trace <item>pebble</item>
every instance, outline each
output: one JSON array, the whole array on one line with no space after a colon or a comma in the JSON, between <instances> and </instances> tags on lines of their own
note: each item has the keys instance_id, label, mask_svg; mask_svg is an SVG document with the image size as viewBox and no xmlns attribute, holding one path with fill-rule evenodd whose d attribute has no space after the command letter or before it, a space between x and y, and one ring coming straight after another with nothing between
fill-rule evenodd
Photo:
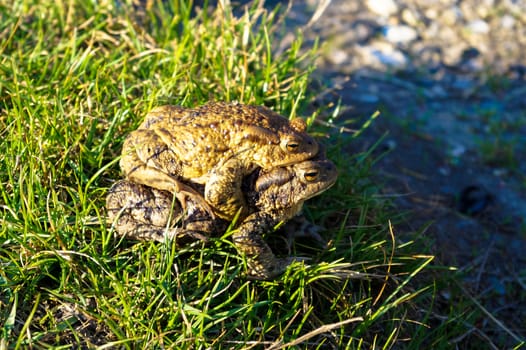
<instances>
[{"instance_id":1,"label":"pebble","mask_svg":"<svg viewBox=\"0 0 526 350\"><path fill-rule=\"evenodd\" d=\"M506 14L501 19L501 24L502 28L507 29L512 29L514 26L516 21L515 18L510 15Z\"/></svg>"},{"instance_id":2,"label":"pebble","mask_svg":"<svg viewBox=\"0 0 526 350\"><path fill-rule=\"evenodd\" d=\"M452 81L451 86L453 89L465 91L474 89L476 87L475 83L473 79L469 77L465 77L459 76L457 78Z\"/></svg>"},{"instance_id":3,"label":"pebble","mask_svg":"<svg viewBox=\"0 0 526 350\"><path fill-rule=\"evenodd\" d=\"M426 97L434 99L443 98L447 98L448 94L444 87L438 84L437 84L429 88L424 90L423 92Z\"/></svg>"},{"instance_id":4,"label":"pebble","mask_svg":"<svg viewBox=\"0 0 526 350\"><path fill-rule=\"evenodd\" d=\"M361 2L345 0L331 0L321 17L307 29L304 35L309 38L317 36L331 41L331 47L323 53L324 57L318 61L320 69L325 64L330 71L334 68L349 74L366 67L382 71L391 70L429 68L424 64L431 63L433 68L432 75L449 72L449 67L457 67L465 62L459 60L464 49L474 47L482 53L482 57L478 61L468 62L470 67L461 73L478 74L487 69L498 74L510 72L510 66L519 62L526 47L526 42L523 38L526 27L526 0L465 0L461 1L445 0L435 0L431 1L419 0L404 1L398 0L368 0ZM430 62L419 57L419 51L422 46L439 50L439 58ZM304 2L296 1L292 11L305 12L306 19L313 15ZM390 53L376 47L378 40L402 51ZM317 4L326 1L316 0L306 0L311 10ZM363 50L364 46L372 49Z\"/></svg>"},{"instance_id":5,"label":"pebble","mask_svg":"<svg viewBox=\"0 0 526 350\"><path fill-rule=\"evenodd\" d=\"M444 12L442 13L440 18L443 23L448 26L453 26L462 18L462 14L460 10L457 6L455 6L448 9L444 10Z\"/></svg>"},{"instance_id":6,"label":"pebble","mask_svg":"<svg viewBox=\"0 0 526 350\"><path fill-rule=\"evenodd\" d=\"M406 56L399 50L395 49L390 46L386 46L376 45L372 46L362 47L360 51L363 56L366 62L374 63L381 68L381 65L391 69L402 69L408 66L408 60Z\"/></svg>"},{"instance_id":7,"label":"pebble","mask_svg":"<svg viewBox=\"0 0 526 350\"><path fill-rule=\"evenodd\" d=\"M493 173L494 176L499 177L503 177L508 175L509 171L506 169L500 168L496 168L498 169L493 169L492 173Z\"/></svg>"},{"instance_id":8,"label":"pebble","mask_svg":"<svg viewBox=\"0 0 526 350\"><path fill-rule=\"evenodd\" d=\"M385 145L386 150L391 151L397 148L397 144L396 140L392 139L388 139L390 140L386 140Z\"/></svg>"},{"instance_id":9,"label":"pebble","mask_svg":"<svg viewBox=\"0 0 526 350\"><path fill-rule=\"evenodd\" d=\"M416 39L418 35L415 29L409 26L403 25L399 25L397 26L387 26L382 29L382 32L386 40L393 43L407 43L412 41Z\"/></svg>"},{"instance_id":10,"label":"pebble","mask_svg":"<svg viewBox=\"0 0 526 350\"><path fill-rule=\"evenodd\" d=\"M451 169L448 167L439 167L438 170L439 174L441 174L443 176L447 176L451 175Z\"/></svg>"},{"instance_id":11,"label":"pebble","mask_svg":"<svg viewBox=\"0 0 526 350\"><path fill-rule=\"evenodd\" d=\"M472 21L467 25L467 29L474 33L479 34L486 34L489 32L490 28L487 22L479 19L477 20Z\"/></svg>"},{"instance_id":12,"label":"pebble","mask_svg":"<svg viewBox=\"0 0 526 350\"><path fill-rule=\"evenodd\" d=\"M417 26L420 20L420 16L407 8L403 10L401 16L403 21L409 25L415 27Z\"/></svg>"},{"instance_id":13,"label":"pebble","mask_svg":"<svg viewBox=\"0 0 526 350\"><path fill-rule=\"evenodd\" d=\"M373 104L375 105L379 103L379 97L376 95L368 93L355 93L354 95L353 93L351 100L353 101L362 103L367 104Z\"/></svg>"},{"instance_id":14,"label":"pebble","mask_svg":"<svg viewBox=\"0 0 526 350\"><path fill-rule=\"evenodd\" d=\"M494 203L495 199L494 195L487 190L483 187L478 185L469 185L464 188L460 193L457 200L457 210L462 213L467 215L474 216L480 214L486 210L490 205Z\"/></svg>"},{"instance_id":15,"label":"pebble","mask_svg":"<svg viewBox=\"0 0 526 350\"><path fill-rule=\"evenodd\" d=\"M392 0L367 0L366 4L370 11L371 11L376 14L384 17L388 17L398 12L398 5Z\"/></svg>"},{"instance_id":16,"label":"pebble","mask_svg":"<svg viewBox=\"0 0 526 350\"><path fill-rule=\"evenodd\" d=\"M334 64L337 65L343 64L349 60L349 56L346 51L336 48L335 48L331 50L329 55L328 56L329 61Z\"/></svg>"},{"instance_id":17,"label":"pebble","mask_svg":"<svg viewBox=\"0 0 526 350\"><path fill-rule=\"evenodd\" d=\"M464 145L457 143L455 144L454 144L452 149L450 151L450 155L455 158L459 158L460 157L466 152L466 148Z\"/></svg>"}]
</instances>

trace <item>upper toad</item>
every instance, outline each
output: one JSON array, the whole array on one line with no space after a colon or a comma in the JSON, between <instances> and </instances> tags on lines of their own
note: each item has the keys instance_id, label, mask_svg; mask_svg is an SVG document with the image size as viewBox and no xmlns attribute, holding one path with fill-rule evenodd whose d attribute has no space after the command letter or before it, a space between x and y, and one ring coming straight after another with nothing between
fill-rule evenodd
<instances>
[{"instance_id":1,"label":"upper toad","mask_svg":"<svg viewBox=\"0 0 526 350\"><path fill-rule=\"evenodd\" d=\"M188 183L204 184L204 199L212 207L214 214L225 219L232 219L240 209L245 210L246 206L241 187L242 179L259 167L265 169L292 164L311 158L317 154L319 147L316 141L305 132L306 126L304 121L298 118L291 121L265 107L219 102L207 104L196 108L186 108L174 106L164 106L156 108L149 112L140 127L130 134L124 143L120 165L127 179L133 182L174 193L184 206L187 197L198 201L200 197Z\"/></svg>"}]
</instances>

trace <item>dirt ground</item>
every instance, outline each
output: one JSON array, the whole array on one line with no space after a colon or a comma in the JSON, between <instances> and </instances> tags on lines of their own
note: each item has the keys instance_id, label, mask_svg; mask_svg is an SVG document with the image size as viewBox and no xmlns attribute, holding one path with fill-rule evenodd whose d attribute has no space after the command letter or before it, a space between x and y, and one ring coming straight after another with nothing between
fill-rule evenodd
<instances>
[{"instance_id":1,"label":"dirt ground","mask_svg":"<svg viewBox=\"0 0 526 350\"><path fill-rule=\"evenodd\" d=\"M430 250L441 264L454 266L463 272L463 288L497 319L502 322L502 328L491 321L488 327L504 333L506 327L522 340L526 335L526 242L526 63L524 54L526 46L526 3L518 1L426 1L412 0L355 2L340 0L336 1L308 1L310 6L293 2L288 20L290 27L300 26L308 42L319 36L323 53L319 59L316 77L329 89L316 101L321 105L340 100L345 110L336 122L358 119L364 121L378 109L380 115L352 146L354 151L364 151L383 138L374 154L383 157L374 166L375 180L382 186L384 195L391 197L400 212L406 212L405 220L397 226L398 237L403 240L421 232Z\"/></svg>"}]
</instances>

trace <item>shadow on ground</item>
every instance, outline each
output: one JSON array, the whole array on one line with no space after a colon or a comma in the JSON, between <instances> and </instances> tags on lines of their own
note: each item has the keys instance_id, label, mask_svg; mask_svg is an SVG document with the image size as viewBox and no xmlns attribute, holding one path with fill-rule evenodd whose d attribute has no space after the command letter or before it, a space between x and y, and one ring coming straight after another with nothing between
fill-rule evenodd
<instances>
[{"instance_id":1,"label":"shadow on ground","mask_svg":"<svg viewBox=\"0 0 526 350\"><path fill-rule=\"evenodd\" d=\"M293 4L289 21L304 28L302 32L308 41L319 36L323 53L319 59L318 80L328 88L316 101L321 107L340 101L345 110L338 121L365 120L378 110L381 114L352 145L352 153L369 149L381 139L372 156L380 157L374 168L375 180L381 187L384 195L393 199L397 212L405 213L405 219L396 226L399 240L410 239L418 235L441 264L455 267L462 273L463 289L495 317L503 322L503 327L491 325L484 329L498 333L506 327L522 337L525 333L526 309L526 204L526 63L522 54L526 45L526 5L518 2L500 1L495 2L455 1L427 2L415 0L351 2L336 0L329 4L313 22L322 2L310 1L310 10ZM378 3L390 3L391 9L385 6L374 7Z\"/></svg>"}]
</instances>

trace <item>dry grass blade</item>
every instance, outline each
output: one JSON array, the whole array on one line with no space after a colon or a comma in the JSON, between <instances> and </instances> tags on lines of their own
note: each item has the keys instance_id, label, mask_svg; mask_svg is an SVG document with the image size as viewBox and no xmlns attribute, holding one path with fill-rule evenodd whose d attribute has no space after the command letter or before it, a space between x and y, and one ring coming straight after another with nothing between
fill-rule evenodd
<instances>
[{"instance_id":1,"label":"dry grass blade","mask_svg":"<svg viewBox=\"0 0 526 350\"><path fill-rule=\"evenodd\" d=\"M324 325L299 337L295 340L291 342L285 344L281 344L280 345L278 341L271 346L266 350L276 350L283 349L298 345L318 335L325 333L342 326L350 323L363 321L363 317L355 317L343 321L330 324Z\"/></svg>"},{"instance_id":2,"label":"dry grass blade","mask_svg":"<svg viewBox=\"0 0 526 350\"><path fill-rule=\"evenodd\" d=\"M309 27L315 23L323 14L331 2L331 0L320 0L316 9L316 10L313 15L309 21L307 25L307 27Z\"/></svg>"},{"instance_id":3,"label":"dry grass blade","mask_svg":"<svg viewBox=\"0 0 526 350\"><path fill-rule=\"evenodd\" d=\"M466 296L481 310L483 314L484 314L496 325L515 340L519 343L523 343L526 338L518 335L507 327L503 322L498 319L490 312L475 298L462 286L458 285Z\"/></svg>"}]
</instances>

